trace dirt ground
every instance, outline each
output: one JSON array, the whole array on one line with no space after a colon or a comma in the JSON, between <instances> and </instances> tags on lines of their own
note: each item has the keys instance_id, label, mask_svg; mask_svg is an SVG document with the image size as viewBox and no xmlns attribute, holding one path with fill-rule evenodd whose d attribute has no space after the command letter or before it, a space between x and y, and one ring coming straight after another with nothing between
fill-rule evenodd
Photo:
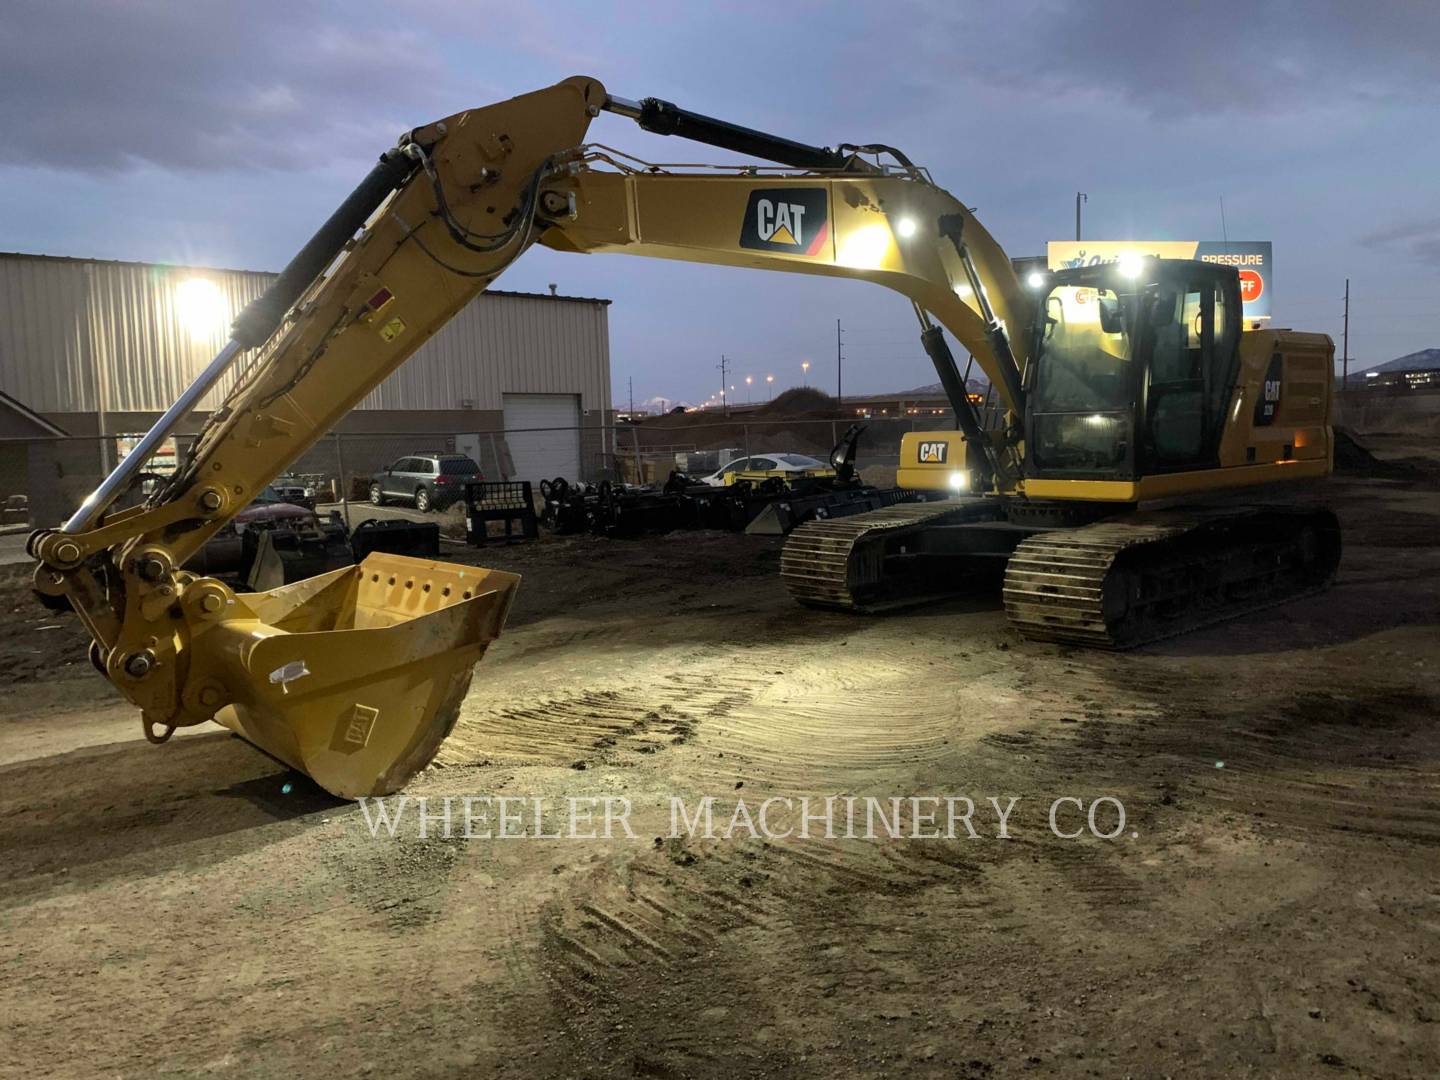
<instances>
[{"instance_id":1,"label":"dirt ground","mask_svg":"<svg viewBox=\"0 0 1440 1080\"><path fill-rule=\"evenodd\" d=\"M410 796L626 797L635 839L448 839L412 826L372 838L361 808L331 799L218 727L147 746L133 714L90 669L75 620L46 615L13 577L0 598L0 679L6 679L0 728L0 1076L802 1077L1237 1076L1436 1077L1440 1058L1440 443L1373 439L1372 448L1409 466L1389 476L1343 475L1296 498L1325 498L1342 516L1347 544L1337 583L1325 594L1134 653L1114 655L1025 643L1008 630L994 594L871 621L795 608L777 583L778 540L692 533L632 542L571 538L465 556L526 575L509 629L480 666L456 732ZM741 799L753 813L767 797L942 797L971 797L977 837L852 839L672 838L669 800L711 795L720 832ZM1115 839L1057 837L1047 819L1056 798L1120 800L1127 820ZM904 802L904 831L925 833L923 806ZM1016 803L1003 840L989 798ZM1067 833L1086 824L1071 802L1056 820ZM1114 803L1100 804L1098 831L1114 828ZM771 830L796 822L776 803Z\"/></svg>"}]
</instances>

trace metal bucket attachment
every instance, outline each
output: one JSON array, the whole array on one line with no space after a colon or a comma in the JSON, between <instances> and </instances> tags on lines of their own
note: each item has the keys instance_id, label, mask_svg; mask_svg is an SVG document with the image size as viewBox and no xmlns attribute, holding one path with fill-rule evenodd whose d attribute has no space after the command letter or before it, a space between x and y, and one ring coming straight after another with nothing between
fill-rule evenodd
<instances>
[{"instance_id":1,"label":"metal bucket attachment","mask_svg":"<svg viewBox=\"0 0 1440 1080\"><path fill-rule=\"evenodd\" d=\"M258 592L272 590L286 584L294 583L355 563L342 522L308 528L247 530L242 540L242 562L249 564L243 578L249 588Z\"/></svg>"},{"instance_id":2,"label":"metal bucket attachment","mask_svg":"<svg viewBox=\"0 0 1440 1080\"><path fill-rule=\"evenodd\" d=\"M520 577L505 572L375 552L358 564L268 591L235 596L234 609L195 641L206 665L220 677L230 702L214 718L268 753L309 776L327 790L341 797L381 796L395 792L431 761L454 724L475 665L502 628Z\"/></svg>"}]
</instances>

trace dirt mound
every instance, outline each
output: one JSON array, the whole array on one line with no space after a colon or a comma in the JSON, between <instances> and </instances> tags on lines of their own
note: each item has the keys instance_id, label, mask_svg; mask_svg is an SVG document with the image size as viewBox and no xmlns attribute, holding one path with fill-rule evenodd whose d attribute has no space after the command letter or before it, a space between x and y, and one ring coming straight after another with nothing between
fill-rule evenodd
<instances>
[{"instance_id":1,"label":"dirt mound","mask_svg":"<svg viewBox=\"0 0 1440 1080\"><path fill-rule=\"evenodd\" d=\"M828 417L836 414L836 404L833 398L824 392L812 387L797 387L785 391L768 403L755 411L759 415L772 416L779 415L788 417L821 414Z\"/></svg>"},{"instance_id":2,"label":"dirt mound","mask_svg":"<svg viewBox=\"0 0 1440 1080\"><path fill-rule=\"evenodd\" d=\"M1385 478L1409 478L1417 471L1407 463L1379 459L1362 444L1349 429L1336 426L1334 430L1334 468L1337 473Z\"/></svg>"}]
</instances>

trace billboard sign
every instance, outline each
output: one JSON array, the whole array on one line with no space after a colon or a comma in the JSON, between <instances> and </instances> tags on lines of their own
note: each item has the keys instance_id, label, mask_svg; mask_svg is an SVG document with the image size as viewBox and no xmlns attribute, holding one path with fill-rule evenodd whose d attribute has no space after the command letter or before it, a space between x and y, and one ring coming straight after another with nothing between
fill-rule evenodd
<instances>
[{"instance_id":1,"label":"billboard sign","mask_svg":"<svg viewBox=\"0 0 1440 1080\"><path fill-rule=\"evenodd\" d=\"M1104 264L1118 261L1122 255L1150 256L1169 259L1191 259L1235 267L1239 271L1244 320L1268 320L1271 316L1273 277L1272 241L1136 241L1051 241L1048 245L1048 265L1051 270Z\"/></svg>"}]
</instances>

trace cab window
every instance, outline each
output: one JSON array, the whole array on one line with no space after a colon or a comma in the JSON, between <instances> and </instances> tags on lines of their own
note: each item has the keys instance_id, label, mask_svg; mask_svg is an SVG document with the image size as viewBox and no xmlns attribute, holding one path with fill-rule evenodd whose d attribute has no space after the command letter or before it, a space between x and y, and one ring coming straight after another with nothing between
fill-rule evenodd
<instances>
[{"instance_id":1,"label":"cab window","mask_svg":"<svg viewBox=\"0 0 1440 1080\"><path fill-rule=\"evenodd\" d=\"M1151 363L1148 376L1146 441L1154 462L1158 467L1188 465L1200 460L1205 448L1206 377L1211 367L1212 326L1209 313L1213 286L1208 282L1192 282L1180 289L1156 292L1151 302L1148 321L1152 339Z\"/></svg>"},{"instance_id":2,"label":"cab window","mask_svg":"<svg viewBox=\"0 0 1440 1080\"><path fill-rule=\"evenodd\" d=\"M1036 381L1036 407L1044 412L1067 411L1095 412L1127 407L1133 393L1128 357L1129 343L1119 298L1111 289L1066 286L1054 288L1045 303L1045 322Z\"/></svg>"},{"instance_id":3,"label":"cab window","mask_svg":"<svg viewBox=\"0 0 1440 1080\"><path fill-rule=\"evenodd\" d=\"M1031 446L1034 460L1040 468L1103 475L1125 468L1130 449L1135 382L1130 356L1135 306L1135 294L1119 294L1106 287L1064 285L1054 287L1044 300L1031 397Z\"/></svg>"}]
</instances>

